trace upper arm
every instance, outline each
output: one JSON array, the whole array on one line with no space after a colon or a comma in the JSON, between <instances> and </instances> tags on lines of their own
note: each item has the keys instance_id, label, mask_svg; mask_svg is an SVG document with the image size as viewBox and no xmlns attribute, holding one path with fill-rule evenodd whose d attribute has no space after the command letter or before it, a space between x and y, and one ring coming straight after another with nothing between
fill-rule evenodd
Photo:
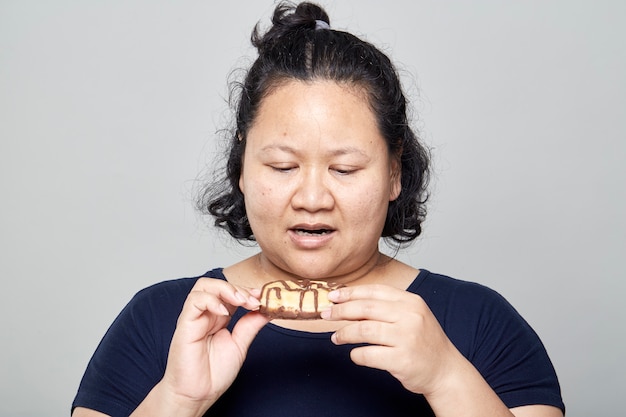
<instances>
[{"instance_id":1,"label":"upper arm","mask_svg":"<svg viewBox=\"0 0 626 417\"><path fill-rule=\"evenodd\" d=\"M109 416L100 412L93 410L81 407L76 407L73 411L72 413L72 417L109 417Z\"/></svg>"},{"instance_id":2,"label":"upper arm","mask_svg":"<svg viewBox=\"0 0 626 417\"><path fill-rule=\"evenodd\" d=\"M172 281L155 285L139 292L122 310L107 331L90 360L73 403L74 408L73 417L107 416L127 415L138 406L148 393L162 378L167 361L167 354L180 309L188 291L184 292L192 280L187 281ZM97 409L104 414L96 413L93 409Z\"/></svg>"},{"instance_id":3,"label":"upper arm","mask_svg":"<svg viewBox=\"0 0 626 417\"><path fill-rule=\"evenodd\" d=\"M563 412L558 408L553 406L543 405L530 405L526 406L517 407L510 409L511 413L516 417L563 417Z\"/></svg>"}]
</instances>

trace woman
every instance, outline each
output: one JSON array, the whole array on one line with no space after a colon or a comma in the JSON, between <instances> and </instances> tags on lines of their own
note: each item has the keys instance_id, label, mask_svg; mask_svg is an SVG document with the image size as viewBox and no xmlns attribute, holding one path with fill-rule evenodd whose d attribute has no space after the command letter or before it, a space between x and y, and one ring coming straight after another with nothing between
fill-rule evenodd
<instances>
[{"instance_id":1,"label":"woman","mask_svg":"<svg viewBox=\"0 0 626 417\"><path fill-rule=\"evenodd\" d=\"M538 337L508 303L487 288L410 267L379 252L380 237L400 245L411 241L421 234L429 158L406 121L406 104L395 69L387 57L371 45L347 33L330 29L328 16L319 6L304 2L296 8L281 3L275 10L272 28L266 33L253 32L253 43L260 53L241 86L225 186L210 186L201 203L234 238L257 241L259 254L229 267L208 271L204 276L161 283L139 292L111 326L90 362L73 405L75 417L103 415L120 416L268 416L384 416L563 416L563 406L554 369ZM270 280L303 278L326 280L346 285L330 294L335 306L323 312L320 321L269 320L258 312L260 288Z\"/></svg>"}]
</instances>

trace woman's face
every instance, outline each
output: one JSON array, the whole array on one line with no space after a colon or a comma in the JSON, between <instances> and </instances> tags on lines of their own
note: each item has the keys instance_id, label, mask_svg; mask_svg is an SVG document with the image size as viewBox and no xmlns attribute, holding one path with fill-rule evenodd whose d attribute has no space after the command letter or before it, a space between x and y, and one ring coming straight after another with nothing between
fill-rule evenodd
<instances>
[{"instance_id":1,"label":"woman's face","mask_svg":"<svg viewBox=\"0 0 626 417\"><path fill-rule=\"evenodd\" d=\"M389 202L397 197L400 191L399 166L390 157L385 140L380 133L364 92L355 87L328 81L301 82L293 80L279 86L262 101L256 118L248 133L242 173L238 184L245 197L246 210L253 233L262 251L262 260L269 266L300 277L316 279L341 278L364 272L378 261L378 243L384 224Z\"/></svg>"}]
</instances>

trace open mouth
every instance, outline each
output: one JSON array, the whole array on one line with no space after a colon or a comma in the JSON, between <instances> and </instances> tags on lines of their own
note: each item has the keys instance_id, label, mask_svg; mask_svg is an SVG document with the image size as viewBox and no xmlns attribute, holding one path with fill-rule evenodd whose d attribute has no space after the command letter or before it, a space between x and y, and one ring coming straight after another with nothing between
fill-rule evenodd
<instances>
[{"instance_id":1,"label":"open mouth","mask_svg":"<svg viewBox=\"0 0 626 417\"><path fill-rule=\"evenodd\" d=\"M323 235L328 234L332 232L332 230L326 229L315 229L311 230L305 229L294 229L295 233L302 236L310 236Z\"/></svg>"},{"instance_id":2,"label":"open mouth","mask_svg":"<svg viewBox=\"0 0 626 417\"><path fill-rule=\"evenodd\" d=\"M291 229L292 233L294 233L299 236L322 236L330 234L336 230L327 224L319 222L321 223L306 223L294 224Z\"/></svg>"}]
</instances>

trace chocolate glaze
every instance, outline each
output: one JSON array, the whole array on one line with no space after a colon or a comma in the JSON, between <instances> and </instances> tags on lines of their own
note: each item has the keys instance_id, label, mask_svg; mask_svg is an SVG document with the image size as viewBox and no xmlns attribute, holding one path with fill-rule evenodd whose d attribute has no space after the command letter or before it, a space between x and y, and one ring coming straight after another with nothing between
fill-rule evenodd
<instances>
[{"instance_id":1,"label":"chocolate glaze","mask_svg":"<svg viewBox=\"0 0 626 417\"><path fill-rule=\"evenodd\" d=\"M307 279L294 281L279 280L265 284L262 290L262 303L259 309L261 313L273 318L288 319L315 319L320 317L320 313L319 309L320 303L320 290L326 293L330 291L343 286L332 283L327 283L323 281L314 281ZM272 299L272 294L274 294L276 300L283 300L282 291L299 292L299 302L297 306L293 305L286 305L279 303L274 307L270 306ZM314 311L304 311L304 305L305 297L308 292L313 293L313 303Z\"/></svg>"}]
</instances>

